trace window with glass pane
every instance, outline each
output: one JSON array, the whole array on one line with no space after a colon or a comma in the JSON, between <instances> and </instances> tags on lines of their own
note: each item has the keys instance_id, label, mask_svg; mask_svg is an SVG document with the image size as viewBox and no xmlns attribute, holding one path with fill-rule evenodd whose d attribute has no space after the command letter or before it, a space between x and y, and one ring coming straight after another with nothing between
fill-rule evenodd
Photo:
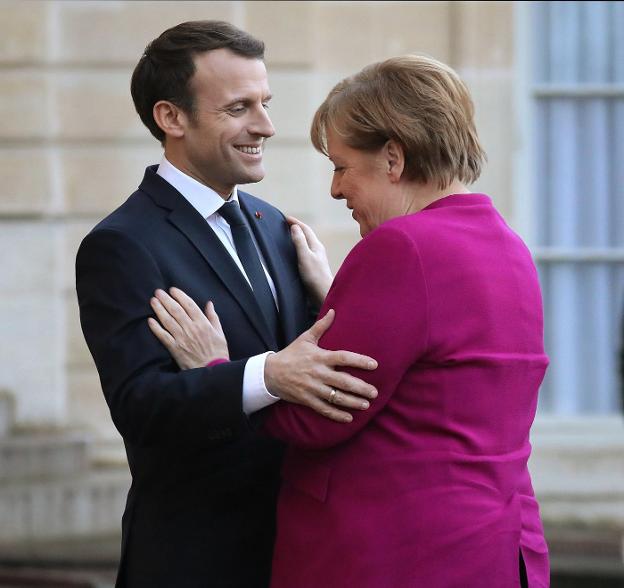
<instances>
[{"instance_id":1,"label":"window with glass pane","mask_svg":"<svg viewBox=\"0 0 624 588\"><path fill-rule=\"evenodd\" d=\"M624 283L624 2L536 2L532 4L533 63L532 96L536 118L533 153L535 176L537 226L534 252L538 265L544 295L546 344L551 363L541 394L541 411L560 414L611 413L620 411L620 386L618 360L621 341Z\"/></svg>"}]
</instances>

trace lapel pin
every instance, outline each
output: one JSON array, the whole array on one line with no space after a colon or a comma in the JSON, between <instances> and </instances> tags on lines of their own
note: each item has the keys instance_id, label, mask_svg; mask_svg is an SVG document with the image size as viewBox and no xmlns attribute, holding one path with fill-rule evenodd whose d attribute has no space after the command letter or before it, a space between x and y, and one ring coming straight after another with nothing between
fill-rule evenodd
<instances>
[{"instance_id":1,"label":"lapel pin","mask_svg":"<svg viewBox=\"0 0 624 588\"><path fill-rule=\"evenodd\" d=\"M263 218L263 216L261 212L257 211L255 213L255 217L259 220Z\"/></svg>"}]
</instances>

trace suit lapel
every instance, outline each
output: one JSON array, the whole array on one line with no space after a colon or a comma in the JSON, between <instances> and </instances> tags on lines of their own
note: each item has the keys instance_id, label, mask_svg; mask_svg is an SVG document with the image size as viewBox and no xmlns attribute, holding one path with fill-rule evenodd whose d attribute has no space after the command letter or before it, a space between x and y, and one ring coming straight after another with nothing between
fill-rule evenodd
<instances>
[{"instance_id":1,"label":"suit lapel","mask_svg":"<svg viewBox=\"0 0 624 588\"><path fill-rule=\"evenodd\" d=\"M149 169L140 188L148 193L157 204L171 210L167 220L184 234L218 276L237 302L269 349L278 349L269 332L250 286L231 257L209 225L185 198L167 182L155 173L148 175Z\"/></svg>"},{"instance_id":2,"label":"suit lapel","mask_svg":"<svg viewBox=\"0 0 624 588\"><path fill-rule=\"evenodd\" d=\"M283 258L279 251L267 222L262 216L258 217L249 202L245 194L239 190L239 202L261 251L275 285L279 309L279 318L286 341L292 340L298 335L293 305L290 298L292 294L288 277L288 273L284 265Z\"/></svg>"}]
</instances>

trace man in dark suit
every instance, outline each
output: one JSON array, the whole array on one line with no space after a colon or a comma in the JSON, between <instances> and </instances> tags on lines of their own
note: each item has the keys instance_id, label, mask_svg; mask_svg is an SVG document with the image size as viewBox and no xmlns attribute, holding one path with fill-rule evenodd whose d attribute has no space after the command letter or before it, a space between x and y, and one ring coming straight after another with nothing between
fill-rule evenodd
<instances>
[{"instance_id":1,"label":"man in dark suit","mask_svg":"<svg viewBox=\"0 0 624 588\"><path fill-rule=\"evenodd\" d=\"M206 21L181 24L166 31L147 47L133 74L132 93L137 111L150 131L165 146L161 165L149 167L139 188L124 204L96 226L80 245L75 267L82 328L99 373L113 421L123 437L133 479L122 524L122 554L117 586L184 588L257 588L268 587L282 446L255 434L249 418L278 399L307 405L337 421L351 418L346 409L364 408L375 392L368 384L335 369L339 364L371 369L372 359L345 352L327 352L314 345L322 329L318 324L309 331L311 313L285 218L276 208L235 188L238 184L256 182L263 178L262 152L265 140L275 133L265 108L270 98L261 42L227 23ZM228 342L230 362L181 372L147 325L160 292L175 286L185 291L202 309L210 300L220 317Z\"/></svg>"}]
</instances>

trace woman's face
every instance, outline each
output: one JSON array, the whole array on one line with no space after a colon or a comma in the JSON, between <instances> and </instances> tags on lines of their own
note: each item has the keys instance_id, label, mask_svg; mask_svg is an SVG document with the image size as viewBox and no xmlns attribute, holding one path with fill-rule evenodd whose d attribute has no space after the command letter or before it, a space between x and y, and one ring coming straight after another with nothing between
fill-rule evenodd
<instances>
[{"instance_id":1,"label":"woman's face","mask_svg":"<svg viewBox=\"0 0 624 588\"><path fill-rule=\"evenodd\" d=\"M331 196L336 199L346 199L346 206L353 211L352 216L360 226L360 233L362 237L393 216L388 209L391 201L386 193L390 187L387 176L385 162L381 152L371 152L359 150L348 146L333 129L327 128L327 148L329 157L334 165L334 170L331 188Z\"/></svg>"}]
</instances>

